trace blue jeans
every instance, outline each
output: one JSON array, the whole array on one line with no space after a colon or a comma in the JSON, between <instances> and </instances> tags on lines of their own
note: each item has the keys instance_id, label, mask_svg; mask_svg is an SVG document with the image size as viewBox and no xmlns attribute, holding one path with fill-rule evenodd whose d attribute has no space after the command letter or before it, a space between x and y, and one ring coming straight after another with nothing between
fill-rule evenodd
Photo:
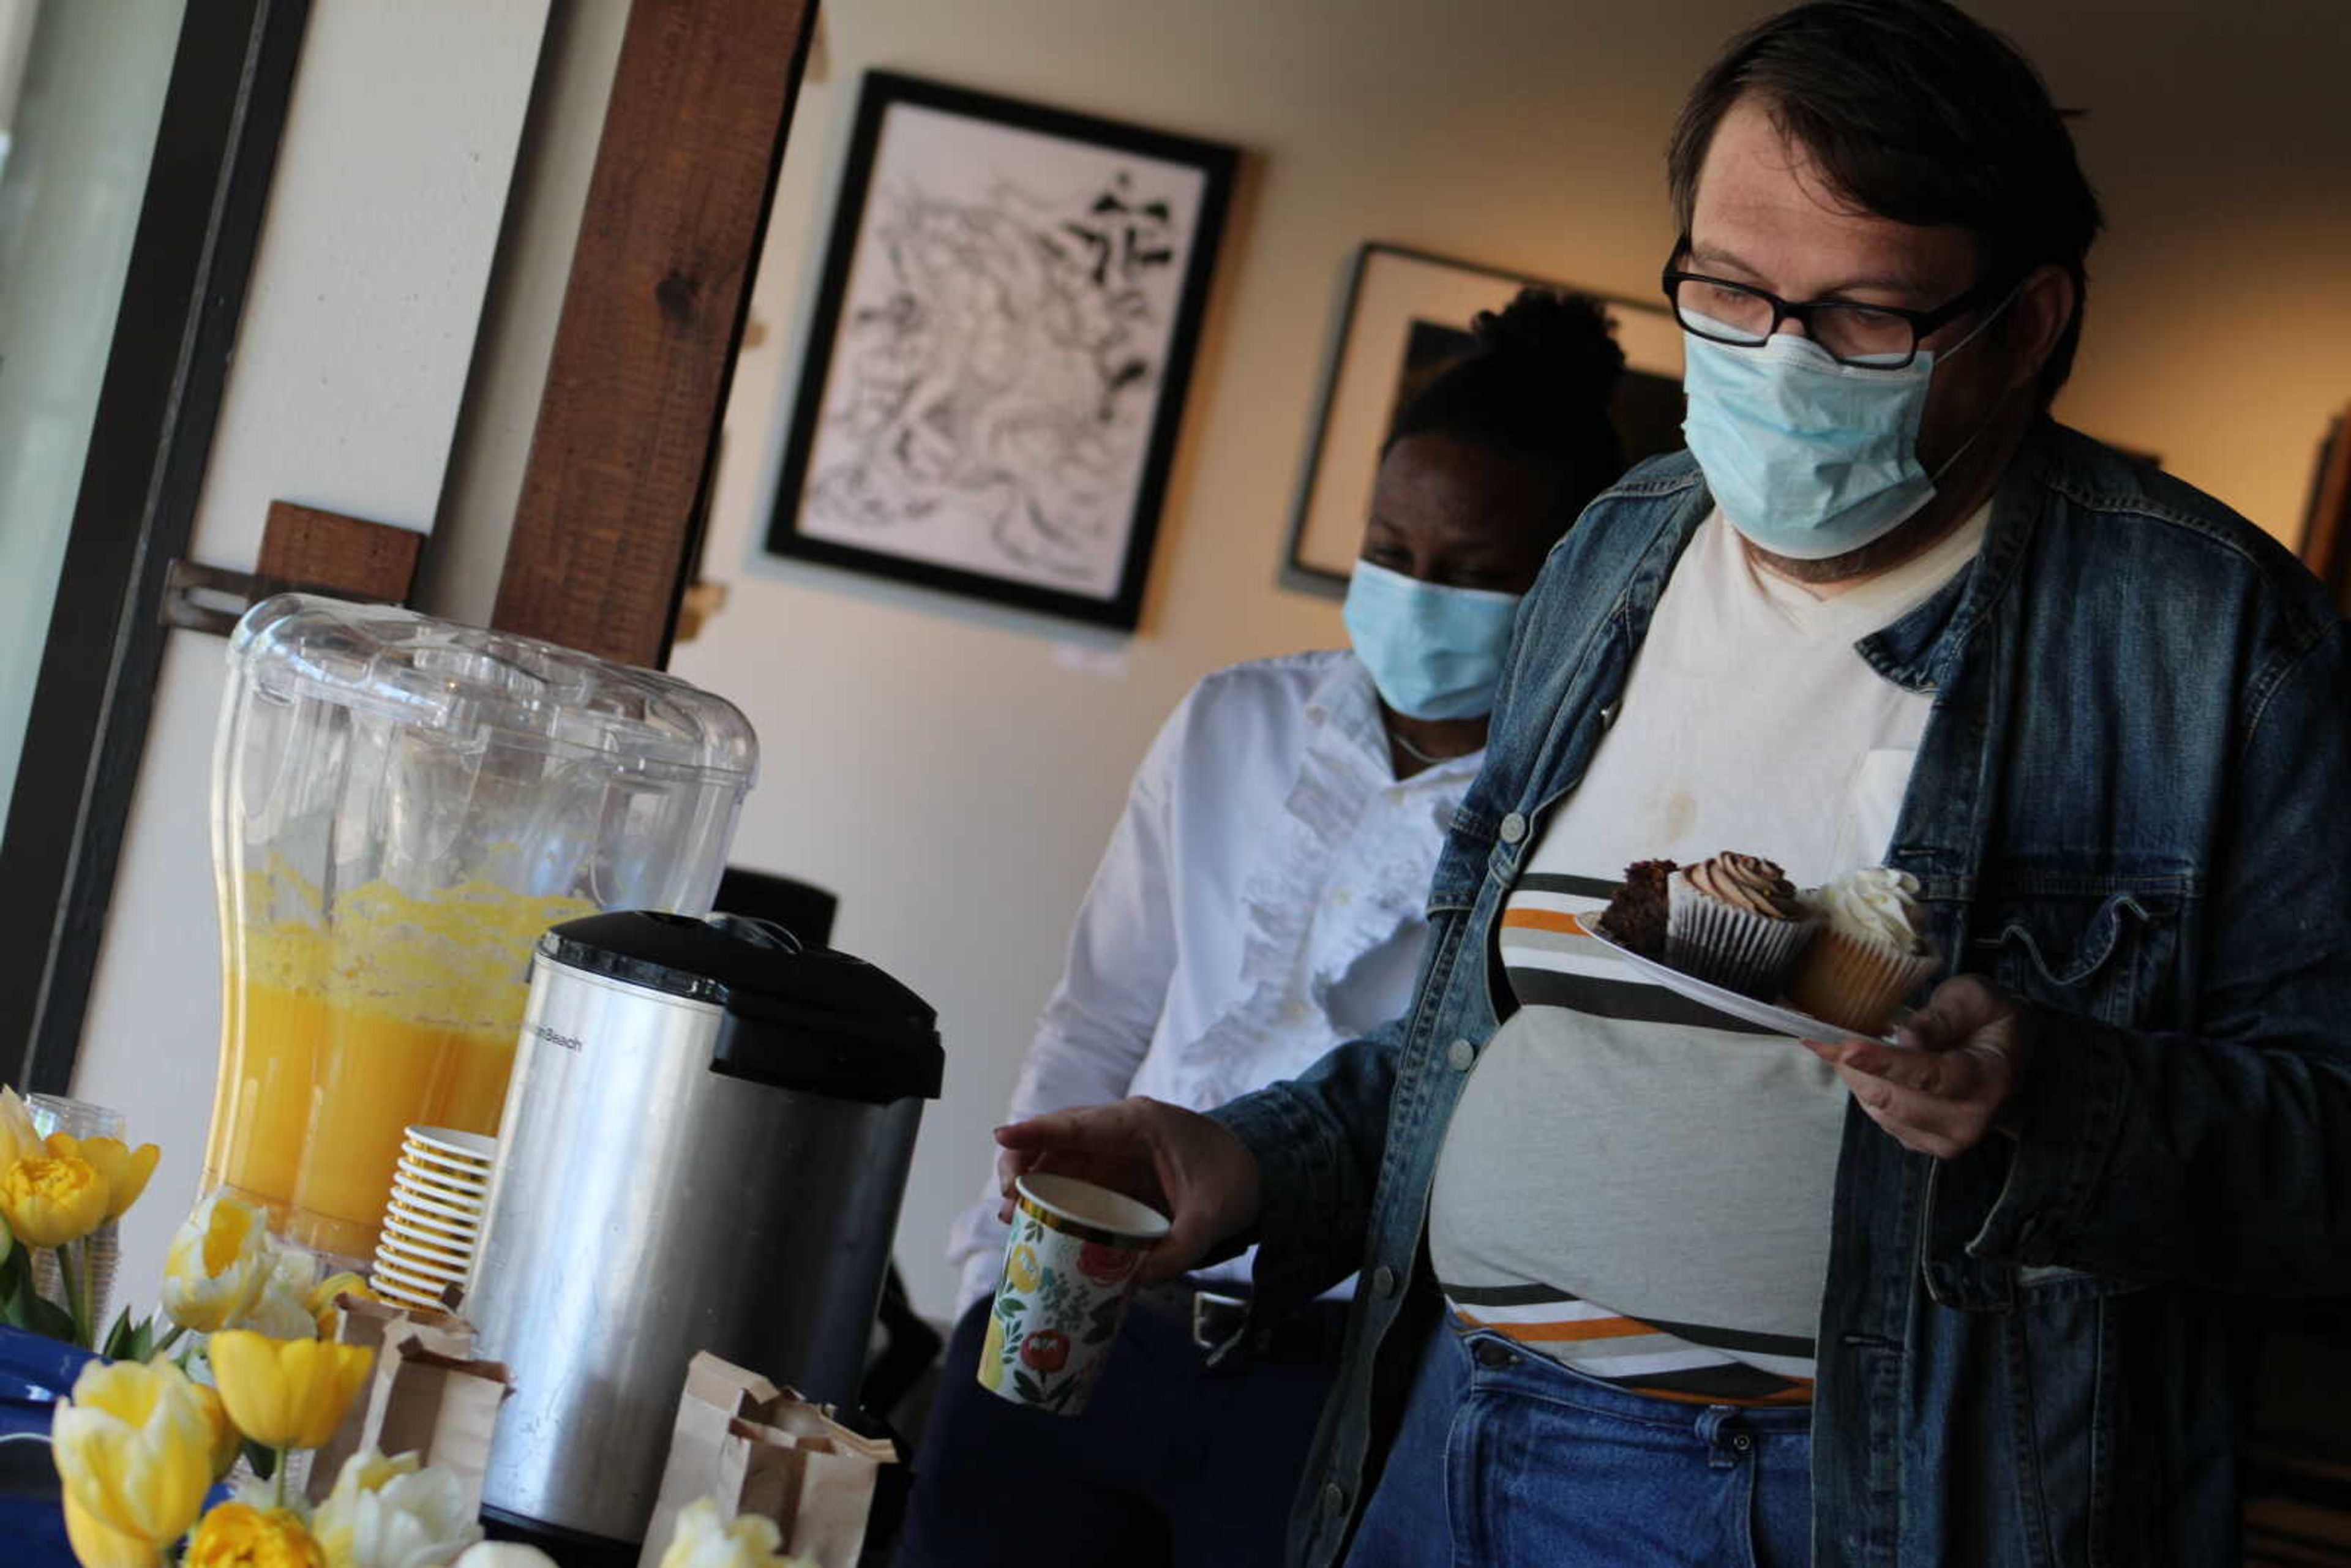
<instances>
[{"instance_id":1,"label":"blue jeans","mask_svg":"<svg viewBox=\"0 0 2351 1568\"><path fill-rule=\"evenodd\" d=\"M1275 1568L1301 1465L1334 1375L1329 1361L1256 1361L1213 1369L1177 1321L1140 1306L1132 1311L1084 1412L1075 1416L1050 1415L1010 1404L977 1385L975 1371L989 1302L984 1299L963 1315L950 1343L937 1396L915 1460L914 1488L893 1568Z\"/></svg>"},{"instance_id":2,"label":"blue jeans","mask_svg":"<svg viewBox=\"0 0 2351 1568\"><path fill-rule=\"evenodd\" d=\"M1810 1559L1810 1411L1682 1404L1644 1396L1588 1378L1489 1332L1466 1330L1443 1319L1426 1345L1396 1440L1346 1560L1349 1568L1799 1568Z\"/></svg>"}]
</instances>

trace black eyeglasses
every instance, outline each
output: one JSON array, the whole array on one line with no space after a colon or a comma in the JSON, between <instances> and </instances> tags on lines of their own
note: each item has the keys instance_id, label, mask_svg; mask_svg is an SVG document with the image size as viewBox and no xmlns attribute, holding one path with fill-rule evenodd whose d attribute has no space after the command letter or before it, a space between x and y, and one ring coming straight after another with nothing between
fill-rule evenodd
<instances>
[{"instance_id":1,"label":"black eyeglasses","mask_svg":"<svg viewBox=\"0 0 2351 1568\"><path fill-rule=\"evenodd\" d=\"M1736 347L1761 347L1789 319L1800 322L1810 340L1841 363L1871 369L1897 370L1914 362L1921 339L2006 291L2007 278L1988 277L1941 306L1923 311L1830 299L1794 303L1751 286L1681 270L1669 264L1662 273L1663 288L1681 326L1694 335ZM1686 245L1674 253L1678 260Z\"/></svg>"}]
</instances>

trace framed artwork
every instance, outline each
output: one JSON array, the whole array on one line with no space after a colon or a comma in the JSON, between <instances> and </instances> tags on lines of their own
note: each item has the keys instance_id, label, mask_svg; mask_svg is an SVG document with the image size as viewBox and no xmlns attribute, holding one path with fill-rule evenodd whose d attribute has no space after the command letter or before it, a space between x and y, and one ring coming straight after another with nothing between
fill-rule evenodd
<instances>
[{"instance_id":1,"label":"framed artwork","mask_svg":"<svg viewBox=\"0 0 2351 1568\"><path fill-rule=\"evenodd\" d=\"M1626 358L1626 370L1613 396L1611 412L1628 463L1682 446L1681 332L1662 298L1653 306L1383 243L1368 243L1357 252L1322 389L1319 410L1294 507L1282 580L1285 586L1336 597L1343 595L1360 548L1382 447L1401 407L1430 379L1474 346L1469 324L1480 310L1499 310L1528 285L1584 294L1604 305Z\"/></svg>"},{"instance_id":2,"label":"framed artwork","mask_svg":"<svg viewBox=\"0 0 2351 1568\"><path fill-rule=\"evenodd\" d=\"M2327 586L2339 608L2351 603L2351 406L2332 418L2319 448L2305 510L2299 554L2305 566Z\"/></svg>"},{"instance_id":3,"label":"framed artwork","mask_svg":"<svg viewBox=\"0 0 2351 1568\"><path fill-rule=\"evenodd\" d=\"M768 535L770 551L1123 629L1134 627L1238 154L1228 147L875 70L865 75Z\"/></svg>"}]
</instances>

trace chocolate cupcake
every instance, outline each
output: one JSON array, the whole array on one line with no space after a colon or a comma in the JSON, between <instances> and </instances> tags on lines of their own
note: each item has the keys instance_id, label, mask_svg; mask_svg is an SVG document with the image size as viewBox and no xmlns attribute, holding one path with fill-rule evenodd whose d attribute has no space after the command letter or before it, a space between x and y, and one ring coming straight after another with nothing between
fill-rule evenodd
<instances>
[{"instance_id":1,"label":"chocolate cupcake","mask_svg":"<svg viewBox=\"0 0 2351 1568\"><path fill-rule=\"evenodd\" d=\"M1882 1035L1896 1007L1937 969L1938 960L1920 931L1924 915L1917 901L1919 884L1910 874L1883 867L1866 867L1853 872L1803 895L1809 911L1822 922L1820 932L1796 966L1788 984L1789 1004L1825 1021L1865 1034Z\"/></svg>"},{"instance_id":2,"label":"chocolate cupcake","mask_svg":"<svg viewBox=\"0 0 2351 1568\"><path fill-rule=\"evenodd\" d=\"M1757 856L1729 852L1679 869L1667 881L1668 916L1666 962L1693 977L1761 999L1771 1000L1817 924L1778 864Z\"/></svg>"},{"instance_id":3,"label":"chocolate cupcake","mask_svg":"<svg viewBox=\"0 0 2351 1568\"><path fill-rule=\"evenodd\" d=\"M1599 920L1610 939L1630 951L1646 957L1662 960L1666 945L1668 911L1667 882L1677 866L1670 859L1638 862L1626 868L1624 880Z\"/></svg>"}]
</instances>

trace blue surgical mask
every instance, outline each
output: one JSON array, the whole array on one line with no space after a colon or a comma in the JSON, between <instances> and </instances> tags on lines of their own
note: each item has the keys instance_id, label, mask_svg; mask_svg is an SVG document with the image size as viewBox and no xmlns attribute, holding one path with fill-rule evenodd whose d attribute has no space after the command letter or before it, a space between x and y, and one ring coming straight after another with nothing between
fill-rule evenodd
<instances>
[{"instance_id":1,"label":"blue surgical mask","mask_svg":"<svg viewBox=\"0 0 2351 1568\"><path fill-rule=\"evenodd\" d=\"M1841 363L1809 338L1777 333L1760 347L1736 347L1685 332L1685 437L1723 515L1737 531L1761 550L1792 559L1823 559L1848 553L1883 537L1924 507L1935 495L1935 482L1975 437L1929 476L1917 458L1917 439L1935 364L1965 346L2006 308L2004 303L1941 356L1924 350L1901 369Z\"/></svg>"},{"instance_id":2,"label":"blue surgical mask","mask_svg":"<svg viewBox=\"0 0 2351 1568\"><path fill-rule=\"evenodd\" d=\"M1354 651L1369 671L1382 697L1394 711L1420 719L1466 718L1489 714L1510 641L1520 594L1437 585L1360 560L1354 566L1342 613Z\"/></svg>"}]
</instances>

